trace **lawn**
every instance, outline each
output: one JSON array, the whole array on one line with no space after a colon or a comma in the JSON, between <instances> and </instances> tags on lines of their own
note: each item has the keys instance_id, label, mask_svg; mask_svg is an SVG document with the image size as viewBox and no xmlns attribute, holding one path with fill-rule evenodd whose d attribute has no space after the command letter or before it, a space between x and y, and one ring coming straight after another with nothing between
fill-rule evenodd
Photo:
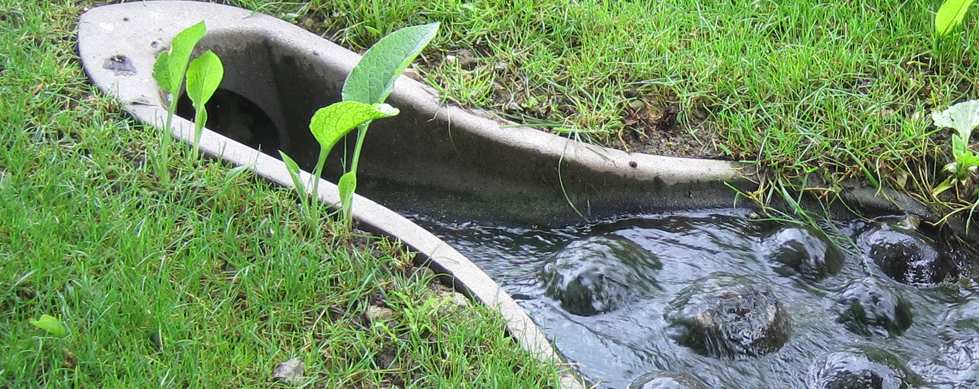
<instances>
[{"instance_id":1,"label":"lawn","mask_svg":"<svg viewBox=\"0 0 979 389\"><path fill-rule=\"evenodd\" d=\"M0 388L78 387L89 388L193 387L201 388L290 386L273 383L273 368L294 357L305 363L304 387L505 388L556 387L562 367L536 360L504 333L505 322L490 308L458 304L452 291L433 283L432 272L414 267L413 256L397 244L356 232L348 234L326 217L318 228L308 227L295 194L218 161L197 159L182 145L173 148L168 166L169 182L159 179L150 159L163 137L162 130L137 123L86 81L74 49L77 15L92 2L0 0L0 145L0 292ZM29 322L46 314L57 317L67 329L66 337L48 333Z\"/></svg>"}]
</instances>

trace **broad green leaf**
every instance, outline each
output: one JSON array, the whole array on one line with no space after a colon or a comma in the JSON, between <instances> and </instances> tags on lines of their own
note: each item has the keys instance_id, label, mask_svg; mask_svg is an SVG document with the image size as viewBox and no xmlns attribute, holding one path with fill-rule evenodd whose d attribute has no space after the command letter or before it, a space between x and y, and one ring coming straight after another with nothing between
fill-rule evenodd
<instances>
[{"instance_id":1,"label":"broad green leaf","mask_svg":"<svg viewBox=\"0 0 979 389\"><path fill-rule=\"evenodd\" d=\"M206 28L203 21L202 21L176 34L171 43L171 46L166 55L161 53L154 65L154 77L163 89L175 96L179 93L192 51L199 41L206 33Z\"/></svg>"},{"instance_id":2,"label":"broad green leaf","mask_svg":"<svg viewBox=\"0 0 979 389\"><path fill-rule=\"evenodd\" d=\"M936 33L940 36L944 36L951 32L951 30L962 23L964 17L974 0L946 0L939 9L935 17L935 27Z\"/></svg>"},{"instance_id":3,"label":"broad green leaf","mask_svg":"<svg viewBox=\"0 0 979 389\"><path fill-rule=\"evenodd\" d=\"M153 77L161 88L170 93L175 94L171 89L172 83L169 71L169 52L165 51L159 54L153 66Z\"/></svg>"},{"instance_id":4,"label":"broad green leaf","mask_svg":"<svg viewBox=\"0 0 979 389\"><path fill-rule=\"evenodd\" d=\"M50 334L57 337L66 337L67 332L62 322L58 319L52 316L44 314L37 320L30 320L29 323L46 331Z\"/></svg>"},{"instance_id":5,"label":"broad green leaf","mask_svg":"<svg viewBox=\"0 0 979 389\"><path fill-rule=\"evenodd\" d=\"M355 192L357 184L356 172L348 172L343 174L338 182L338 188L341 200L342 214L349 221L351 209L353 195Z\"/></svg>"},{"instance_id":6,"label":"broad green leaf","mask_svg":"<svg viewBox=\"0 0 979 389\"><path fill-rule=\"evenodd\" d=\"M219 57L209 50L199 56L190 63L187 72L186 88L188 97L191 99L196 109L200 110L213 95L218 88L224 76L224 67Z\"/></svg>"},{"instance_id":7,"label":"broad green leaf","mask_svg":"<svg viewBox=\"0 0 979 389\"><path fill-rule=\"evenodd\" d=\"M286 154L280 150L279 153L283 161L286 166L292 180L296 188L301 194L301 196L305 196L307 192L305 186L302 182L299 175L300 168L296 162Z\"/></svg>"},{"instance_id":8,"label":"broad green leaf","mask_svg":"<svg viewBox=\"0 0 979 389\"><path fill-rule=\"evenodd\" d=\"M969 153L967 153L957 158L957 162L958 162L966 168L974 166L979 166L979 156Z\"/></svg>"},{"instance_id":9,"label":"broad green leaf","mask_svg":"<svg viewBox=\"0 0 979 389\"><path fill-rule=\"evenodd\" d=\"M347 77L342 90L342 100L347 101L356 101L369 104L378 103L383 103L393 90L395 81L403 71L420 53L436 35L439 27L439 22L403 28L384 37L367 50L361 60Z\"/></svg>"},{"instance_id":10,"label":"broad green leaf","mask_svg":"<svg viewBox=\"0 0 979 389\"><path fill-rule=\"evenodd\" d=\"M940 127L950 127L956 129L959 137L968 140L973 129L979 125L979 100L972 100L954 105L944 111L932 113L932 118L936 126Z\"/></svg>"},{"instance_id":11,"label":"broad green leaf","mask_svg":"<svg viewBox=\"0 0 979 389\"><path fill-rule=\"evenodd\" d=\"M387 104L367 104L356 101L340 101L317 111L312 118L310 124L310 130L316 139L320 143L324 153L328 154L332 147L349 132L362 123L375 119L394 116L398 114L399 110Z\"/></svg>"}]
</instances>

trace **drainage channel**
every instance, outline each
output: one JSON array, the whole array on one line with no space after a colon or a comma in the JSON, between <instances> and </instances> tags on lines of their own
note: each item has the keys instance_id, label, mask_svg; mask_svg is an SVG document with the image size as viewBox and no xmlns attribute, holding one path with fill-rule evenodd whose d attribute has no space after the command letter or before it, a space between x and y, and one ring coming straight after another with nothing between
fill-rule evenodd
<instances>
[{"instance_id":1,"label":"drainage channel","mask_svg":"<svg viewBox=\"0 0 979 389\"><path fill-rule=\"evenodd\" d=\"M934 382L943 363L907 358L943 351L979 354L979 347L936 323L942 315L970 318L971 291L936 282L918 283L916 274L891 269L865 257L891 251L874 249L910 240L887 233L871 240L872 231L904 231L887 222L863 225L846 222L825 228L841 231L828 241L798 232L781 233L791 227L750 221L741 210L697 211L684 216L671 215L679 210L730 208L736 189L749 190L754 185L737 173L742 167L730 163L633 154L577 143L528 128L501 128L500 123L457 107L444 106L429 88L402 76L388 102L402 110L398 119L375 121L362 156L360 190L368 196L354 198L354 217L367 229L397 238L429 259L436 270L452 276L458 288L502 312L515 339L544 358L557 358L548 340L526 311L548 330L560 350L581 364L582 373L608 387L625 387L644 374L650 380L703 381L714 387L789 386L831 375L820 371L856 371L909 381L923 375ZM360 57L286 22L238 8L202 3L173 1L123 4L97 8L83 15L79 27L79 50L88 75L105 91L118 97L144 123L162 124L162 95L151 76L152 62L177 32L203 19L210 29L197 50L213 50L226 65L225 81L209 107L212 131L205 131L200 148L207 154L238 164L286 187L292 184L283 164L273 156L280 148L309 170L319 150L306 128L314 110L339 100L341 83ZM732 305L736 312L757 312L746 325L768 322L775 328L757 342L716 335L725 331L696 326L707 314L686 317L686 302L719 300L709 292L743 287L746 295L793 297ZM838 305L868 296L896 296L915 312L914 324L899 336L881 333L874 323L887 321L866 313L857 321L870 323L868 334L854 334ZM840 266L825 272L833 277L815 279L802 270L813 258L811 247L838 247L828 242L849 240L858 244L840 247ZM917 369L880 369L880 355L894 356ZM823 337L853 340L877 336L891 343L882 346L872 342L824 343ZM191 123L180 119L172 130L177 138L190 140ZM319 197L337 203L336 187L324 180ZM788 266L771 256L783 246L792 253ZM611 263L583 261L579 252L592 252ZM621 251L639 253L637 260L602 254ZM328 178L338 175L340 160L330 159ZM946 378L958 373L957 367L942 370ZM720 226L707 227L706 220L721 220ZM744 231L728 231L729 224L744 227ZM568 378L566 388L582 385ZM414 216L410 221L391 209ZM611 289L612 300L599 296ZM675 322L694 324L677 329ZM582 217L603 222L582 223ZM585 262L592 270L573 266ZM771 285L760 291L751 285ZM698 333L712 335L696 341Z\"/></svg>"}]
</instances>

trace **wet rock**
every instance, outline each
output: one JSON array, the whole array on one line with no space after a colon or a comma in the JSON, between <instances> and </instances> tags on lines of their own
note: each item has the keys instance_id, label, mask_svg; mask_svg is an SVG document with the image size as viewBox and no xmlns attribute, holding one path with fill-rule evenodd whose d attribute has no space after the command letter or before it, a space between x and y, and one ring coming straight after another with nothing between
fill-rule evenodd
<instances>
[{"instance_id":1,"label":"wet rock","mask_svg":"<svg viewBox=\"0 0 979 389\"><path fill-rule=\"evenodd\" d=\"M724 273L715 273L683 289L667 308L665 317L670 326L669 335L678 343L688 347L703 355L734 358L738 359L763 355L779 350L789 337L788 322L775 295L765 282Z\"/></svg>"},{"instance_id":2,"label":"wet rock","mask_svg":"<svg viewBox=\"0 0 979 389\"><path fill-rule=\"evenodd\" d=\"M799 227L784 227L765 239L762 244L762 255L772 263L778 264L775 270L782 275L798 274L812 280L819 280L831 275L837 274L842 268L844 259L838 248L822 233Z\"/></svg>"},{"instance_id":3,"label":"wet rock","mask_svg":"<svg viewBox=\"0 0 979 389\"><path fill-rule=\"evenodd\" d=\"M892 334L901 335L912 323L912 317L910 305L900 296L887 288L877 280L868 278L855 281L846 286L837 299L837 303L841 304L842 308L838 321L845 324L853 332L864 335L870 335L873 331L873 327L881 328Z\"/></svg>"},{"instance_id":4,"label":"wet rock","mask_svg":"<svg viewBox=\"0 0 979 389\"><path fill-rule=\"evenodd\" d=\"M645 374L634 380L628 389L707 389L707 385L697 378L688 374L664 372L655 372Z\"/></svg>"},{"instance_id":5,"label":"wet rock","mask_svg":"<svg viewBox=\"0 0 979 389\"><path fill-rule=\"evenodd\" d=\"M295 386L302 384L304 371L304 363L297 358L293 358L282 363L275 368L273 372L273 378L275 381L284 382L290 385Z\"/></svg>"},{"instance_id":6,"label":"wet rock","mask_svg":"<svg viewBox=\"0 0 979 389\"><path fill-rule=\"evenodd\" d=\"M899 282L916 286L932 286L948 279L957 277L957 270L952 260L941 252L930 240L914 231L886 225L882 225L859 235L858 243L864 254L873 260L886 275Z\"/></svg>"},{"instance_id":7,"label":"wet rock","mask_svg":"<svg viewBox=\"0 0 979 389\"><path fill-rule=\"evenodd\" d=\"M811 389L907 389L911 387L907 381L908 374L901 368L895 368L888 361L880 362L873 360L862 352L848 351L846 352L835 352L818 359L812 364L806 378L806 388Z\"/></svg>"},{"instance_id":8,"label":"wet rock","mask_svg":"<svg viewBox=\"0 0 979 389\"><path fill-rule=\"evenodd\" d=\"M627 303L638 295L648 293L658 286L651 275L662 266L661 262L651 253L628 239L613 235L604 235L591 237L573 242L560 251L552 255L544 266L541 276L546 286L546 295L561 302L561 307L572 314L588 316L611 311Z\"/></svg>"}]
</instances>

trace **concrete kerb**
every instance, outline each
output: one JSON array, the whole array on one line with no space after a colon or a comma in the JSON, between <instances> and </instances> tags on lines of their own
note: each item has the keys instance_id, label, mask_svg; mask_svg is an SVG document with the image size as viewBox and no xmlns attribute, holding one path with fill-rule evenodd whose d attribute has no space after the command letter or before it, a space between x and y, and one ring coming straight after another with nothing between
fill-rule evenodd
<instances>
[{"instance_id":1,"label":"concrete kerb","mask_svg":"<svg viewBox=\"0 0 979 389\"><path fill-rule=\"evenodd\" d=\"M581 143L526 127L501 128L501 122L456 106L446 106L431 89L406 77L400 78L388 103L402 109L402 128L372 132L372 147L365 148L364 161L376 160L382 165L424 170L430 162L450 166L450 174L421 173L417 170L393 174L432 182L437 185L455 185L459 182L500 181L492 186L471 185L487 192L499 191L504 197L518 194L535 205L548 203L539 212L556 214L555 219L576 218L561 193L572 193L568 199L589 204L590 216L732 206L736 191L757 189L756 179L743 173L751 167L730 162L667 157L625 152ZM78 50L86 72L99 89L123 102L125 109L144 122L162 127L166 113L162 94L152 76L152 65L159 52L166 49L176 33L204 19L210 34L232 40L254 39L262 47L278 45L289 51L290 61L315 62L327 71L301 64L302 69L323 76L337 93L344 77L359 60L360 56L285 21L239 8L207 3L176 1L150 1L97 7L80 18ZM387 208L357 194L352 210L355 218L364 229L398 239L429 260L433 268L452 277L457 287L482 303L498 309L508 323L508 329L523 347L547 359L559 358L539 328L500 286L460 253L429 232ZM285 187L294 186L285 165L279 160L205 128L199 146L206 155L249 168L258 175ZM230 77L228 68L225 80L240 91L252 91L251 99L261 102L277 126L294 119L270 93L253 91L277 87L273 78L268 85L246 76ZM312 143L295 133L279 135L283 146L295 158L315 158ZM171 131L174 137L192 144L193 123L177 117ZM880 202L878 192L850 191L851 198L885 210L891 202ZM336 186L322 179L317 196L331 205L339 201ZM423 160L402 150L406 144L428 146ZM569 375L565 381L565 388L581 388L583 384ZM231 62L245 68L257 66L246 58ZM311 106L323 106L333 101L313 101ZM561 208L548 208L557 198ZM238 48L222 53L233 56ZM564 173L554 172L559 163ZM312 178L303 171L303 180Z\"/></svg>"}]
</instances>

